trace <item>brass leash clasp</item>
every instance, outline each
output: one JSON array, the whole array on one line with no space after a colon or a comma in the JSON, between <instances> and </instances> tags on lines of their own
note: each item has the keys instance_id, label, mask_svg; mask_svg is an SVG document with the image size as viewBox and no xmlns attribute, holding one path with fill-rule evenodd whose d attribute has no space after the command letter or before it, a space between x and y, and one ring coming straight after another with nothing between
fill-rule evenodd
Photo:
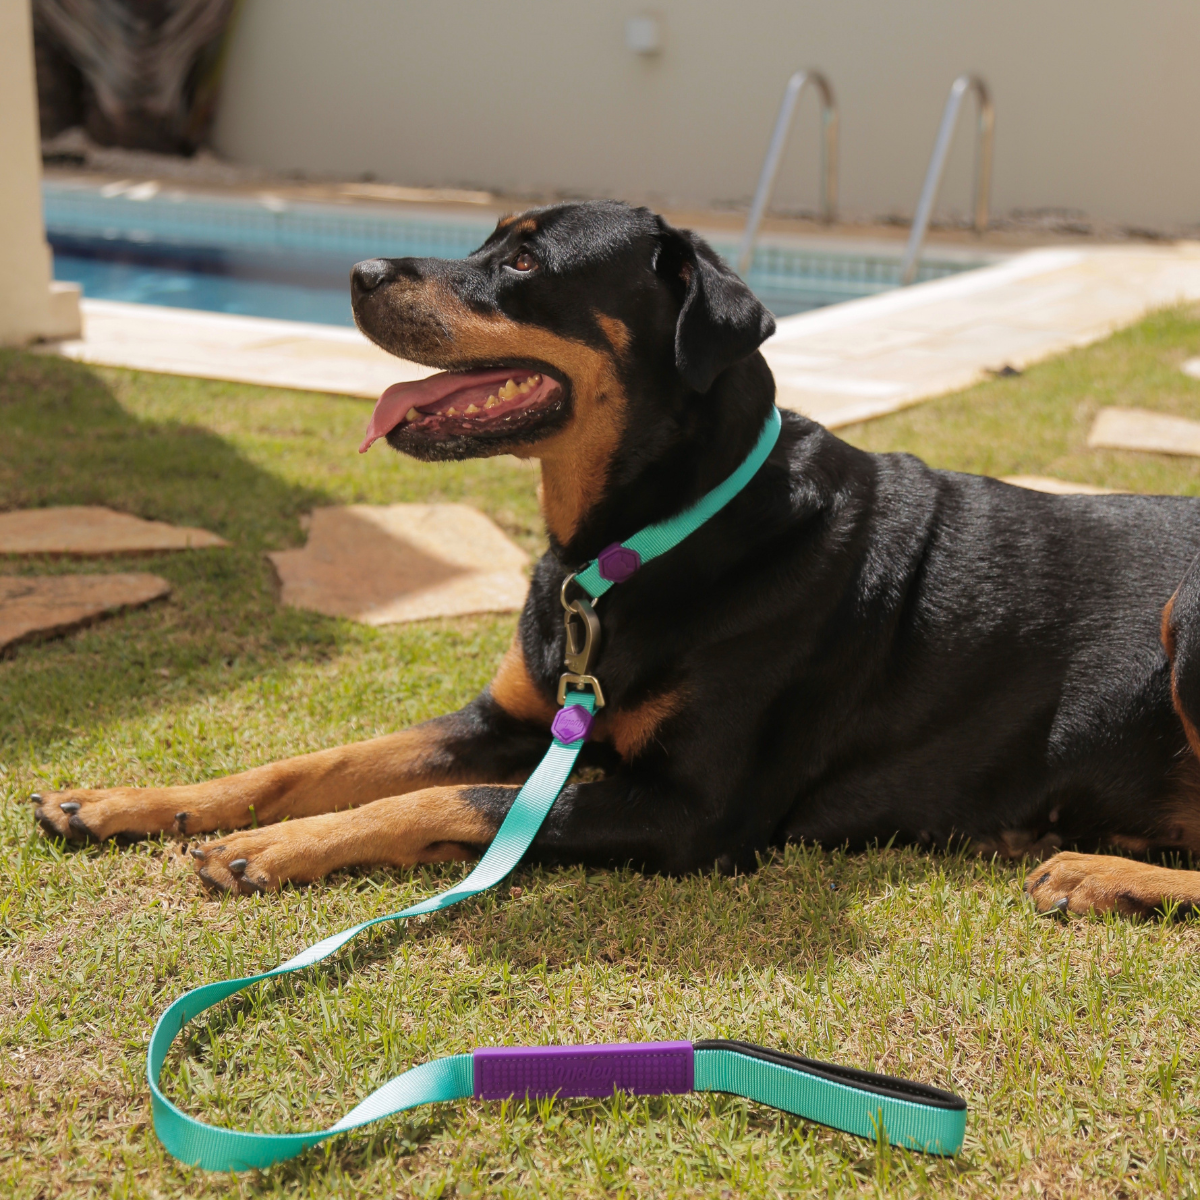
<instances>
[{"instance_id":1,"label":"brass leash clasp","mask_svg":"<svg viewBox=\"0 0 1200 1200\"><path fill-rule=\"evenodd\" d=\"M590 672L599 652L601 637L600 621L587 597L567 600L567 587L575 578L574 574L568 574L559 593L564 612L565 645L564 662L566 670L560 677L558 688L558 704L564 705L568 686L592 688L597 709L604 707L605 702L600 682Z\"/></svg>"}]
</instances>

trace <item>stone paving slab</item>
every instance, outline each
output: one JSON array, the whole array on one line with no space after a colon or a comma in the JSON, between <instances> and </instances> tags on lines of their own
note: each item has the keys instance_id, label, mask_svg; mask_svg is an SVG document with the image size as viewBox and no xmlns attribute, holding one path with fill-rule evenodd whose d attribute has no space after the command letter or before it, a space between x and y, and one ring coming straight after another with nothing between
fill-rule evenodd
<instances>
[{"instance_id":1,"label":"stone paving slab","mask_svg":"<svg viewBox=\"0 0 1200 1200\"><path fill-rule=\"evenodd\" d=\"M328 615L346 617L376 626L435 617L520 610L526 597L528 556L482 513L463 504L399 504L388 506L354 505L314 509L305 548L269 553L281 581L283 603Z\"/></svg>"},{"instance_id":2,"label":"stone paving slab","mask_svg":"<svg viewBox=\"0 0 1200 1200\"><path fill-rule=\"evenodd\" d=\"M175 526L165 522L147 520L99 506L55 506L43 508L0 513L0 554L37 554L104 555L120 553L137 553L228 546L228 541L201 528Z\"/></svg>"},{"instance_id":3,"label":"stone paving slab","mask_svg":"<svg viewBox=\"0 0 1200 1200\"><path fill-rule=\"evenodd\" d=\"M969 386L1006 365L1019 369L1048 356L1093 342L1132 322L1154 307L1200 298L1200 243L1182 243L1169 247L1135 246L1035 250L981 269L783 319L763 351L776 376L780 406L800 411L834 428L891 412L932 396Z\"/></svg>"},{"instance_id":4,"label":"stone paving slab","mask_svg":"<svg viewBox=\"0 0 1200 1200\"><path fill-rule=\"evenodd\" d=\"M77 361L165 373L355 396L374 400L392 383L419 379L433 373L432 369L399 359L374 346L356 329L254 317L245 317L111 301L84 300L81 305L84 324L83 338L44 347Z\"/></svg>"},{"instance_id":5,"label":"stone paving slab","mask_svg":"<svg viewBox=\"0 0 1200 1200\"><path fill-rule=\"evenodd\" d=\"M1088 436L1088 447L1155 452L1175 455L1200 456L1200 422L1185 419L1151 411L1116 407L1109 407L1099 410Z\"/></svg>"},{"instance_id":6,"label":"stone paving slab","mask_svg":"<svg viewBox=\"0 0 1200 1200\"><path fill-rule=\"evenodd\" d=\"M1062 495L1083 494L1087 495L1122 494L1117 490L1090 484L1067 481L1051 477L1018 475L1001 477L1003 482L1028 489Z\"/></svg>"},{"instance_id":7,"label":"stone paving slab","mask_svg":"<svg viewBox=\"0 0 1200 1200\"><path fill-rule=\"evenodd\" d=\"M159 576L143 573L43 576L0 576L0 651L21 641L58 635L129 607L144 605L169 594L171 584Z\"/></svg>"}]
</instances>

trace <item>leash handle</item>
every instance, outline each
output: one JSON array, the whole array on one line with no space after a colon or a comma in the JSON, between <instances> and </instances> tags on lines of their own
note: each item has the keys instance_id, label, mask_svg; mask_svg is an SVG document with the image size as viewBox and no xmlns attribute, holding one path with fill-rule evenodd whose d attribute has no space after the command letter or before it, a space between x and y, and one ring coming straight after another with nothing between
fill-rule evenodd
<instances>
[{"instance_id":1,"label":"leash handle","mask_svg":"<svg viewBox=\"0 0 1200 1200\"><path fill-rule=\"evenodd\" d=\"M590 1045L477 1048L472 1054L473 1096L478 1099L605 1098L617 1090L641 1096L714 1091L737 1095L851 1133L873 1138L882 1136L891 1144L940 1155L953 1155L960 1149L965 1132L967 1102L955 1094L908 1080L825 1063L737 1041L711 1040Z\"/></svg>"}]
</instances>

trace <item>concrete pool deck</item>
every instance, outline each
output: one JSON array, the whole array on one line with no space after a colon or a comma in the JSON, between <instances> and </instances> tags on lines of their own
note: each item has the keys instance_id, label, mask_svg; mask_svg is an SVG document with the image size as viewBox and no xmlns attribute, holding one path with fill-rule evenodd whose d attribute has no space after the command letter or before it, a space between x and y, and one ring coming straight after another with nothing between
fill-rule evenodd
<instances>
[{"instance_id":1,"label":"concrete pool deck","mask_svg":"<svg viewBox=\"0 0 1200 1200\"><path fill-rule=\"evenodd\" d=\"M1048 356L1096 341L1157 307L1200 299L1200 243L1185 242L1167 246L1110 246L1035 249L973 271L781 319L763 351L777 379L780 406L800 411L833 428L889 413L931 397L965 387L1005 367L1020 369ZM40 348L82 362L372 398L393 382L424 377L430 370L388 355L348 328L84 299L84 337Z\"/></svg>"}]
</instances>

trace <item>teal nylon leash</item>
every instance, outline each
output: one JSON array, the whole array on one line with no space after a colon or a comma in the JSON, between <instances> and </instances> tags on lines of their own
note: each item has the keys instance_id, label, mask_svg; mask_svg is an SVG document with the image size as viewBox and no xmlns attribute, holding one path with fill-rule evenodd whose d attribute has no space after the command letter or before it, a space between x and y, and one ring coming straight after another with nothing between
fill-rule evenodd
<instances>
[{"instance_id":1,"label":"teal nylon leash","mask_svg":"<svg viewBox=\"0 0 1200 1200\"><path fill-rule=\"evenodd\" d=\"M216 1171L262 1168L295 1155L330 1136L423 1103L461 1098L471 1094L470 1055L456 1056L415 1067L383 1085L328 1129L303 1134L259 1134L209 1125L185 1114L160 1091L158 1080L170 1046L185 1023L222 1000L254 984L314 965L372 926L435 912L489 889L506 877L525 853L565 783L584 744L583 738L570 745L555 739L549 751L519 793L490 846L472 872L454 887L398 912L369 920L318 942L270 971L242 978L205 984L181 996L162 1014L152 1034L146 1058L154 1127L165 1148L179 1160ZM567 704L593 712L594 698L585 692L572 692Z\"/></svg>"},{"instance_id":2,"label":"teal nylon leash","mask_svg":"<svg viewBox=\"0 0 1200 1200\"><path fill-rule=\"evenodd\" d=\"M416 1066L386 1082L327 1129L302 1133L264 1134L210 1125L184 1113L162 1093L158 1081L170 1048L184 1024L225 999L261 981L311 967L372 926L439 911L496 885L512 871L529 847L569 777L603 695L598 681L588 673L598 645L598 621L585 602L566 603L570 685L560 684L560 710L549 751L518 794L487 851L467 877L448 890L393 914L377 917L324 939L268 972L199 986L174 1001L157 1021L148 1046L147 1069L155 1131L168 1152L181 1161L217 1172L264 1168L294 1156L325 1139L422 1104L494 1094L481 1085L476 1063L487 1051L452 1056ZM965 1133L966 1105L956 1096L920 1085L761 1050L738 1043L676 1043L603 1047L548 1048L511 1051L518 1062L509 1095L598 1095L596 1079L637 1092L721 1091L736 1094L852 1133L938 1154L956 1154ZM574 578L596 599L649 560L671 549L728 503L755 474L777 442L782 422L774 407L756 444L737 471L683 514L647 528L606 550ZM656 1086L646 1073L629 1075L629 1064L664 1054L686 1064L687 1086L675 1080ZM589 1090L579 1091L573 1073L556 1074L540 1060L556 1049L583 1059ZM585 620L589 623L576 639L572 623Z\"/></svg>"}]
</instances>

